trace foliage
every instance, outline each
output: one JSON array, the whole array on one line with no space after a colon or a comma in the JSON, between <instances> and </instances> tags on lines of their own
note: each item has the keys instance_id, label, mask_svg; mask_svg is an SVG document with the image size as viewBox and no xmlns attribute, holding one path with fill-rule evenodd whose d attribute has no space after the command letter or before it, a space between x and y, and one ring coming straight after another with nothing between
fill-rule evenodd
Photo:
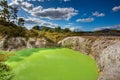
<instances>
[{"instance_id":1,"label":"foliage","mask_svg":"<svg viewBox=\"0 0 120 80\"><path fill-rule=\"evenodd\" d=\"M57 32L61 32L62 31L61 27L55 27L54 31Z\"/></svg>"},{"instance_id":2,"label":"foliage","mask_svg":"<svg viewBox=\"0 0 120 80\"><path fill-rule=\"evenodd\" d=\"M17 14L19 10L18 7L15 7L9 6L7 0L1 0L0 3L1 8L0 13L0 20L3 20L1 21L6 22L18 25L19 26L23 26L24 24L24 19L23 18L19 18L19 20ZM9 23L9 25L10 25L10 24Z\"/></svg>"},{"instance_id":3,"label":"foliage","mask_svg":"<svg viewBox=\"0 0 120 80\"><path fill-rule=\"evenodd\" d=\"M66 28L62 31L67 32L71 32L69 28Z\"/></svg>"},{"instance_id":4,"label":"foliage","mask_svg":"<svg viewBox=\"0 0 120 80\"><path fill-rule=\"evenodd\" d=\"M13 75L14 74L10 73L10 68L5 64L1 62L0 63L0 80L12 80Z\"/></svg>"},{"instance_id":5,"label":"foliage","mask_svg":"<svg viewBox=\"0 0 120 80\"><path fill-rule=\"evenodd\" d=\"M44 26L41 26L43 27L39 30L44 31L50 31L52 28Z\"/></svg>"},{"instance_id":6,"label":"foliage","mask_svg":"<svg viewBox=\"0 0 120 80\"><path fill-rule=\"evenodd\" d=\"M9 53L5 51L0 51L0 80L12 80L13 74L9 71L11 71L10 67L4 63L8 58L8 57L12 56L12 53Z\"/></svg>"},{"instance_id":7,"label":"foliage","mask_svg":"<svg viewBox=\"0 0 120 80\"><path fill-rule=\"evenodd\" d=\"M19 26L24 26L24 22L25 22L23 18L19 18L18 23Z\"/></svg>"},{"instance_id":8,"label":"foliage","mask_svg":"<svg viewBox=\"0 0 120 80\"><path fill-rule=\"evenodd\" d=\"M2 6L2 10L0 10L2 16L1 17L2 20L5 21L9 21L10 15L10 13L8 7L9 7L7 1L5 0L1 0L0 3L1 8Z\"/></svg>"},{"instance_id":9,"label":"foliage","mask_svg":"<svg viewBox=\"0 0 120 80\"><path fill-rule=\"evenodd\" d=\"M60 26L53 28L45 26L35 26L31 29L42 31L43 31L47 32L45 31L52 32L70 32L72 31L68 28L62 29Z\"/></svg>"},{"instance_id":10,"label":"foliage","mask_svg":"<svg viewBox=\"0 0 120 80\"><path fill-rule=\"evenodd\" d=\"M10 16L11 20L12 18L12 23L17 23L17 18L18 8L14 8L10 6L10 13L11 11ZM18 24L19 26L19 22L20 22L18 19Z\"/></svg>"},{"instance_id":11,"label":"foliage","mask_svg":"<svg viewBox=\"0 0 120 80\"><path fill-rule=\"evenodd\" d=\"M7 35L9 37L25 37L25 29L23 27L19 27L15 26L16 27L8 26L0 25L0 33L5 36Z\"/></svg>"},{"instance_id":12,"label":"foliage","mask_svg":"<svg viewBox=\"0 0 120 80\"><path fill-rule=\"evenodd\" d=\"M41 28L37 25L35 25L35 27L34 25L32 29L39 30Z\"/></svg>"}]
</instances>

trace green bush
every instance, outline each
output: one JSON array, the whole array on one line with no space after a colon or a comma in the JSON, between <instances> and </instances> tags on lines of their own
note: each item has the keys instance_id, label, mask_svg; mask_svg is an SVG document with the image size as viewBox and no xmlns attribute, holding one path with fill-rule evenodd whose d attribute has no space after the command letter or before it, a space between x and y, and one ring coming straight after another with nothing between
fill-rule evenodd
<instances>
[{"instance_id":1,"label":"green bush","mask_svg":"<svg viewBox=\"0 0 120 80\"><path fill-rule=\"evenodd\" d=\"M13 75L10 71L10 68L5 64L1 62L0 63L0 80L12 80Z\"/></svg>"},{"instance_id":2,"label":"green bush","mask_svg":"<svg viewBox=\"0 0 120 80\"><path fill-rule=\"evenodd\" d=\"M0 51L0 80L12 80L13 74L12 75L11 70L9 66L4 63L10 55L13 55L11 54L6 54L8 53L4 51Z\"/></svg>"}]
</instances>

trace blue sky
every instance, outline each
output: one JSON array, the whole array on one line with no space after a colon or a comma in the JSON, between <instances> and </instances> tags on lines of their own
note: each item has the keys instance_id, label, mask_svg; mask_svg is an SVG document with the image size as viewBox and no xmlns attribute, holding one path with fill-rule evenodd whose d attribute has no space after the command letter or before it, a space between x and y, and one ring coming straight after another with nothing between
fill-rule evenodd
<instances>
[{"instance_id":1,"label":"blue sky","mask_svg":"<svg viewBox=\"0 0 120 80\"><path fill-rule=\"evenodd\" d=\"M25 27L30 28L35 25L43 25L51 27L60 26L63 28L68 27L73 30L73 29L77 28L87 31L92 31L96 29L106 28L119 27L120 25L120 0L21 0L8 0L9 4L10 5L14 7L18 7L19 9L18 15L19 17L23 17L26 21Z\"/></svg>"}]
</instances>

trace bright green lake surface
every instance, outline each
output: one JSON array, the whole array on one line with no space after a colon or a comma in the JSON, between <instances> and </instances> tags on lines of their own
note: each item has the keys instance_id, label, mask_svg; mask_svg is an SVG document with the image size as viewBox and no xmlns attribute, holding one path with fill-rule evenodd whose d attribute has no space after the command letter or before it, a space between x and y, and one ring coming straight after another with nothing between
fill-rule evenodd
<instances>
[{"instance_id":1,"label":"bright green lake surface","mask_svg":"<svg viewBox=\"0 0 120 80\"><path fill-rule=\"evenodd\" d=\"M72 50L71 49L63 48L55 48L51 49L27 49L19 51L17 51L15 56L11 57L7 62L7 64L11 67L13 72L15 75L13 79L14 80L97 80L98 74L98 69L96 63L93 59L88 56Z\"/></svg>"}]
</instances>

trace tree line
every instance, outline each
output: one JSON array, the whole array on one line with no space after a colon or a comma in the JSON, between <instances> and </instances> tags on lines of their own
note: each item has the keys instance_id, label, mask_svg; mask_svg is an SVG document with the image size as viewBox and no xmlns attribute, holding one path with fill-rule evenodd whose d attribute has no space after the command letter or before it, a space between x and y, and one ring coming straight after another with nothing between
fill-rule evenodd
<instances>
[{"instance_id":1,"label":"tree line","mask_svg":"<svg viewBox=\"0 0 120 80\"><path fill-rule=\"evenodd\" d=\"M31 28L37 30L42 31L55 32L73 32L68 28L64 28L63 30L60 26L53 28L45 26L41 26L35 25L37 26L33 26L33 28Z\"/></svg>"},{"instance_id":2,"label":"tree line","mask_svg":"<svg viewBox=\"0 0 120 80\"><path fill-rule=\"evenodd\" d=\"M23 18L18 18L17 14L19 10L19 9L20 8L16 7L9 6L7 0L1 0L0 3L0 8L1 6L0 11L0 21L1 23L6 22L15 24L19 26L24 26L24 22L25 22Z\"/></svg>"}]
</instances>

